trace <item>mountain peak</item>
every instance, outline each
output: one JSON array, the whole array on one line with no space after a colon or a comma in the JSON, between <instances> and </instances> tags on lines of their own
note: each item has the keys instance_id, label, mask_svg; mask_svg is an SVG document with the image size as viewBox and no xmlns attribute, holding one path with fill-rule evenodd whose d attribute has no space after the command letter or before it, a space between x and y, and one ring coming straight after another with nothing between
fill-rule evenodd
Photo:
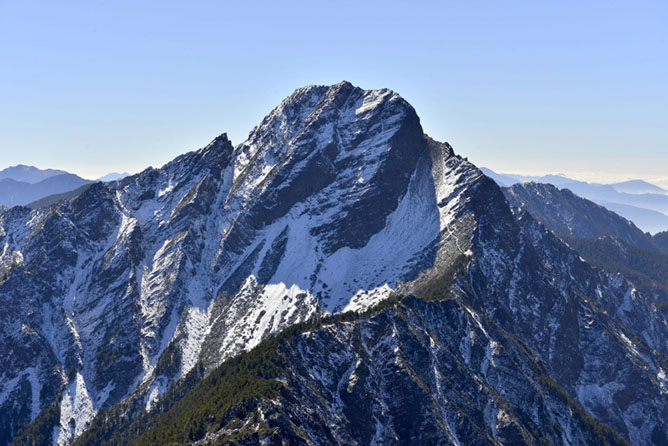
<instances>
[{"instance_id":1,"label":"mountain peak","mask_svg":"<svg viewBox=\"0 0 668 446\"><path fill-rule=\"evenodd\" d=\"M213 151L215 154L219 154L222 152L228 152L232 144L228 137L227 133L222 133L214 138L212 141L199 151L205 156Z\"/></svg>"},{"instance_id":2,"label":"mountain peak","mask_svg":"<svg viewBox=\"0 0 668 446\"><path fill-rule=\"evenodd\" d=\"M330 86L314 85L298 88L267 116L263 120L250 134L246 142L240 145L245 148L267 146L270 137L274 143L289 141L303 133L319 133L318 140L322 142L330 141L337 145L340 140L351 139L360 140L368 135L360 133L352 139L345 127L350 127L353 123L367 120L370 126L382 120L388 125L395 124L405 116L410 115L418 121L417 115L411 106L396 93L388 89L366 90L355 86L346 80ZM285 149L284 144L280 144L281 148Z\"/></svg>"},{"instance_id":3,"label":"mountain peak","mask_svg":"<svg viewBox=\"0 0 668 446\"><path fill-rule=\"evenodd\" d=\"M294 92L282 101L282 103L293 102L291 101L302 99L305 95L314 94L320 94L324 91L334 90L333 91L360 89L361 91L361 88L355 86L349 81L344 80L338 83L330 85L322 84L312 84L297 88Z\"/></svg>"},{"instance_id":4,"label":"mountain peak","mask_svg":"<svg viewBox=\"0 0 668 446\"><path fill-rule=\"evenodd\" d=\"M271 116L275 111L283 110L287 107L302 107L315 103L322 106L327 104L344 105L346 99L352 97L356 98L364 96L386 98L396 100L401 98L397 93L387 88L366 90L354 85L350 82L345 80L332 85L311 85L303 87L297 89L280 104L269 116ZM404 105L410 107L408 103L402 100ZM378 106L379 102L374 103Z\"/></svg>"}]
</instances>

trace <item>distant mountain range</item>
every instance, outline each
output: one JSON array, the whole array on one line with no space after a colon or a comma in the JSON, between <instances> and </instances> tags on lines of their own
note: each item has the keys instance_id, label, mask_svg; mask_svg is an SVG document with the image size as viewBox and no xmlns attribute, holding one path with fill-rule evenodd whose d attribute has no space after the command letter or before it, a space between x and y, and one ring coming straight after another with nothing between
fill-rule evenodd
<instances>
[{"instance_id":1,"label":"distant mountain range","mask_svg":"<svg viewBox=\"0 0 668 446\"><path fill-rule=\"evenodd\" d=\"M0 203L8 207L12 207L18 205L25 205L53 194L59 194L73 190L92 182L76 175L67 173L64 173L49 177L39 182L33 183L7 178L0 180Z\"/></svg>"},{"instance_id":2,"label":"distant mountain range","mask_svg":"<svg viewBox=\"0 0 668 446\"><path fill-rule=\"evenodd\" d=\"M660 187L642 180L631 180L623 182L617 183L612 184L613 188L619 192L633 194L659 194L664 195L668 194L668 191Z\"/></svg>"},{"instance_id":3,"label":"distant mountain range","mask_svg":"<svg viewBox=\"0 0 668 446\"><path fill-rule=\"evenodd\" d=\"M88 180L76 175L62 170L52 169L41 169L33 166L23 165L17 165L0 170L0 212L3 207L11 207L19 205L35 208L44 206L65 198L70 199L75 197L85 189L83 186L91 184L95 181ZM95 180L105 182L118 180L129 175L128 173L121 173L113 172Z\"/></svg>"},{"instance_id":4,"label":"distant mountain range","mask_svg":"<svg viewBox=\"0 0 668 446\"><path fill-rule=\"evenodd\" d=\"M641 230L655 234L668 229L668 191L662 188L642 180L634 180L611 184L589 183L572 179L562 175L528 176L509 174L499 174L488 168L480 168L486 175L493 179L501 186L507 187L520 183L531 182L551 184L560 188L566 188L581 197L585 198L603 206L634 222Z\"/></svg>"},{"instance_id":5,"label":"distant mountain range","mask_svg":"<svg viewBox=\"0 0 668 446\"><path fill-rule=\"evenodd\" d=\"M54 169L40 169L34 166L22 165L21 164L0 170L0 180L9 179L32 184L37 183L51 177L69 173L65 171Z\"/></svg>"},{"instance_id":6,"label":"distant mountain range","mask_svg":"<svg viewBox=\"0 0 668 446\"><path fill-rule=\"evenodd\" d=\"M507 187L517 183L532 182L551 184L558 186L562 186L570 184L585 184L591 186L602 186L607 188L611 188L620 193L635 194L651 194L668 195L668 190L662 188L646 181L638 179L615 183L608 184L594 183L590 183L570 178L563 174L551 174L539 176L533 176L516 174L498 173L486 167L480 167L481 171L492 178L504 187Z\"/></svg>"}]
</instances>

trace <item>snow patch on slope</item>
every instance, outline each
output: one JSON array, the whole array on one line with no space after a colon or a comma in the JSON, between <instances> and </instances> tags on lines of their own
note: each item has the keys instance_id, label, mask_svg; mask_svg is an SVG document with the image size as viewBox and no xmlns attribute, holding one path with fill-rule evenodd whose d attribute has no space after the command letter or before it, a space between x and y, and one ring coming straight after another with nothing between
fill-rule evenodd
<instances>
[{"instance_id":1,"label":"snow patch on slope","mask_svg":"<svg viewBox=\"0 0 668 446\"><path fill-rule=\"evenodd\" d=\"M87 387L84 378L81 374L77 373L75 379L69 385L63 395L60 405L61 416L57 436L57 442L58 446L66 446L75 438L81 434L88 426L95 414L92 400L89 395Z\"/></svg>"},{"instance_id":2,"label":"snow patch on slope","mask_svg":"<svg viewBox=\"0 0 668 446\"><path fill-rule=\"evenodd\" d=\"M182 353L180 377L184 377L195 365L199 358L199 354L201 350L203 341L209 333L211 328L209 324L210 311L204 311L194 306L186 309L185 322L185 328L186 338L181 344Z\"/></svg>"}]
</instances>

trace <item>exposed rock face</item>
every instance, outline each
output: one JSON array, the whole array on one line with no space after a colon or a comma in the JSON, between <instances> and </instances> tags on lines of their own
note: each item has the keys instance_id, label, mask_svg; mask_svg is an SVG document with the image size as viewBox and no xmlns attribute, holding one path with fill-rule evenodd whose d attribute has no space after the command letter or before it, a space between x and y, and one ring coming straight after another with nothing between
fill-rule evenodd
<instances>
[{"instance_id":1,"label":"exposed rock face","mask_svg":"<svg viewBox=\"0 0 668 446\"><path fill-rule=\"evenodd\" d=\"M588 238L609 235L646 249L657 249L656 245L651 236L637 228L632 222L599 205L576 195L568 189L559 189L553 185L532 182L513 185L503 190L510 204L528 211L558 235L562 237L569 237Z\"/></svg>"},{"instance_id":2,"label":"exposed rock face","mask_svg":"<svg viewBox=\"0 0 668 446\"><path fill-rule=\"evenodd\" d=\"M397 307L354 322L329 324L295 337L278 347L288 366L280 378L286 384L280 398L263 399L247 418L236 424L246 426L248 431L270 432L266 437L249 435L244 444L280 443L309 445L328 444L477 444L540 444L546 441L552 444L623 444L623 439L605 432L597 422L582 415L585 411L548 375L552 372L527 345L490 319L490 315L468 305L467 290L452 299L426 302L415 298L407 298ZM579 325L577 320L571 325L561 327L561 333L548 333L561 338L559 348L579 349L579 345L604 332L588 333L579 341L577 333L567 333ZM602 397L606 403L610 395L605 389L599 394L591 388L586 375L581 363L574 375L581 374L583 383L576 386L575 393L587 394L586 399ZM646 443L646 429L661 429L660 414L656 413L642 432L634 432L633 438L640 444ZM605 336L606 356L625 355L625 346ZM224 439L235 429L225 428L207 436L207 440ZM597 399L603 413L611 409ZM637 386L639 382L627 380L626 384ZM231 413L228 423L232 427L234 417ZM619 378L614 364L612 374Z\"/></svg>"},{"instance_id":3,"label":"exposed rock face","mask_svg":"<svg viewBox=\"0 0 668 446\"><path fill-rule=\"evenodd\" d=\"M668 254L668 231L664 231L656 234L653 236L653 240L656 245L660 248L662 252Z\"/></svg>"},{"instance_id":4,"label":"exposed rock face","mask_svg":"<svg viewBox=\"0 0 668 446\"><path fill-rule=\"evenodd\" d=\"M4 444L52 401L60 405L60 415L52 434L53 444L67 445L84 431L96 412L135 392L148 410L172 383L201 362L207 371L292 324L323 314L370 308L395 292L418 292L464 255L467 273L451 288L456 300L427 305L413 300L403 315L395 312L305 337L288 348L295 362L293 389L311 379L303 392L314 400L322 423L330 423L341 443L354 438L362 444L404 438L425 424L396 422L408 406L433 422L422 441L467 442L529 438L530 425L544 427L555 442L587 444L592 435L583 424L567 420L567 404L542 396L539 377L546 374L590 412L636 444L656 430L665 433L668 411L665 376L668 332L664 318L621 277L597 273L525 213L514 217L499 188L452 149L425 136L413 107L391 90L364 91L346 82L329 87L300 88L262 121L245 142L234 148L224 134L202 150L181 156L160 169L150 169L117 182L95 184L73 200L34 211L15 207L0 216L0 308L0 352L6 360L0 367L0 409ZM375 425L345 426L355 415L350 411L366 396ZM321 381L307 373L318 365L333 367ZM340 351L337 365L320 357L329 349ZM413 373L427 386L417 392ZM457 372L457 387L446 377ZM348 399L340 405L333 390ZM396 372L398 380L381 380ZM348 396L337 386L345 381Z\"/></svg>"}]
</instances>

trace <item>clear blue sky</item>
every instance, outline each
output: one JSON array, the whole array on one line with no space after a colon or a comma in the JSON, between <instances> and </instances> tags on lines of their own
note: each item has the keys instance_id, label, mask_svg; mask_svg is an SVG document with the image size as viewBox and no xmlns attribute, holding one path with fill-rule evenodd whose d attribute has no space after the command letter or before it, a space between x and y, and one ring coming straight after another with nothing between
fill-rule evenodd
<instances>
[{"instance_id":1,"label":"clear blue sky","mask_svg":"<svg viewBox=\"0 0 668 446\"><path fill-rule=\"evenodd\" d=\"M202 146L224 131L238 144L267 112L300 85L335 83L344 79L365 88L390 87L415 105L427 134L449 142L472 161L501 171L578 173L656 179L668 176L668 3L664 1L537 1L345 2L108 1L46 2L0 0L0 167L21 163L66 169L92 178L114 170L138 171L149 165L158 166L179 154Z\"/></svg>"}]
</instances>

